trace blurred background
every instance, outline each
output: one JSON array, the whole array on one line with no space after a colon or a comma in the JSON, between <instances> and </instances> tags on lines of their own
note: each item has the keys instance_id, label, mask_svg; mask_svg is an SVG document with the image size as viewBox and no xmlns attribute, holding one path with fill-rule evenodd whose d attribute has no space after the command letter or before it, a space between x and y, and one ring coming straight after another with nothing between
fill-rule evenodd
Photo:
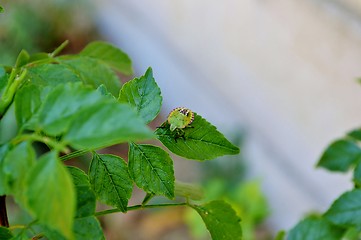
<instances>
[{"instance_id":1,"label":"blurred background","mask_svg":"<svg viewBox=\"0 0 361 240\"><path fill-rule=\"evenodd\" d=\"M242 217L247 239L267 239L280 229L290 229L309 211L324 211L338 195L351 187L350 175L332 174L314 167L326 145L352 128L361 126L361 89L357 81L361 74L361 2L354 0L248 0L238 1L192 0L154 1L138 0L104 0L80 1L60 0L44 3L40 1L18 1L6 1L6 12L0 16L0 62L10 64L22 47L30 51L50 51L66 38L71 41L69 50L77 52L90 40L103 39L111 42L126 51L133 61L136 76L142 75L150 65L164 97L163 111L159 121L163 121L171 109L180 106L190 108L210 121L242 148L241 156L200 163L181 159L175 159L176 175L179 180L203 184L207 198L223 197L229 200ZM102 220L110 239L205 239L209 238L196 218L184 208L162 211L112 215ZM4 139L10 130L1 128L0 136Z\"/></svg>"}]
</instances>

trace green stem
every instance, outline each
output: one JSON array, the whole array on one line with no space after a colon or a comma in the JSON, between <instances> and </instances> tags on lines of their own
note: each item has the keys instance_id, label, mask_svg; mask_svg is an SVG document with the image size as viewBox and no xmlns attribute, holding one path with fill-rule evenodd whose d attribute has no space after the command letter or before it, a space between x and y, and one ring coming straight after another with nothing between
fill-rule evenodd
<instances>
[{"instance_id":1,"label":"green stem","mask_svg":"<svg viewBox=\"0 0 361 240\"><path fill-rule=\"evenodd\" d=\"M44 58L46 59L42 59L34 61L33 61L25 65L25 67L32 67L38 65L45 64L50 63L48 64L54 63L58 63L58 61L56 59L52 58Z\"/></svg>"},{"instance_id":2,"label":"green stem","mask_svg":"<svg viewBox=\"0 0 361 240\"><path fill-rule=\"evenodd\" d=\"M40 233L32 237L32 240L37 240L42 238L46 236L42 233Z\"/></svg>"},{"instance_id":3,"label":"green stem","mask_svg":"<svg viewBox=\"0 0 361 240\"><path fill-rule=\"evenodd\" d=\"M147 204L154 196L155 195L151 193L147 193L145 197L142 202L142 204L143 206Z\"/></svg>"},{"instance_id":4,"label":"green stem","mask_svg":"<svg viewBox=\"0 0 361 240\"><path fill-rule=\"evenodd\" d=\"M164 207L168 207L183 206L190 205L187 203L174 203L170 204L161 204L143 205L136 205L127 207L127 211L131 211L135 210L153 208ZM97 216L100 216L113 213L121 212L121 210L119 209L108 209L110 210L99 211L101 212L97 212L93 215Z\"/></svg>"},{"instance_id":5,"label":"green stem","mask_svg":"<svg viewBox=\"0 0 361 240\"><path fill-rule=\"evenodd\" d=\"M28 227L27 225L13 225L9 227L9 230L22 229L24 229Z\"/></svg>"},{"instance_id":6,"label":"green stem","mask_svg":"<svg viewBox=\"0 0 361 240\"><path fill-rule=\"evenodd\" d=\"M60 152L67 153L71 151L63 144L49 137L35 134L23 134L13 139L12 142L13 144L17 144L24 141L29 140L34 141L41 142Z\"/></svg>"},{"instance_id":7,"label":"green stem","mask_svg":"<svg viewBox=\"0 0 361 240\"><path fill-rule=\"evenodd\" d=\"M88 150L84 149L82 150L78 150L65 155L60 157L61 160L64 161L74 158L84 155L90 151Z\"/></svg>"},{"instance_id":8,"label":"green stem","mask_svg":"<svg viewBox=\"0 0 361 240\"><path fill-rule=\"evenodd\" d=\"M65 41L57 48L51 53L50 52L50 57L55 57L57 55L68 45L69 41L67 40Z\"/></svg>"},{"instance_id":9,"label":"green stem","mask_svg":"<svg viewBox=\"0 0 361 240\"><path fill-rule=\"evenodd\" d=\"M25 78L27 73L27 69L24 69L18 77L16 77L18 71L17 69L13 69L8 80L8 82L3 95L2 96L0 100L0 119L4 116L7 110L13 101L16 91Z\"/></svg>"}]
</instances>

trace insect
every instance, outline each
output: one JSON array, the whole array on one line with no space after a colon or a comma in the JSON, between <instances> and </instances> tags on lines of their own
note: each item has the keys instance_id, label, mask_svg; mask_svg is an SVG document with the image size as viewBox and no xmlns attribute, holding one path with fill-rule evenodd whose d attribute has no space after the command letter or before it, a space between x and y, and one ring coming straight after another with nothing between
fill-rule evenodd
<instances>
[{"instance_id":1,"label":"insect","mask_svg":"<svg viewBox=\"0 0 361 240\"><path fill-rule=\"evenodd\" d=\"M194 118L194 113L190 110L186 108L182 107L180 107L173 109L168 115L166 123L162 124L163 125L158 128L168 128L169 126L169 130L172 132L171 136L173 136L176 143L178 138L181 138L185 140L185 134L183 130L185 128L191 128L193 127L189 125L193 122Z\"/></svg>"},{"instance_id":2,"label":"insect","mask_svg":"<svg viewBox=\"0 0 361 240\"><path fill-rule=\"evenodd\" d=\"M179 108L176 108L169 113L167 120L170 125L170 130L173 131L176 129L183 129L188 126L193 122L194 118L194 113L190 110L186 108L182 107L177 107Z\"/></svg>"}]
</instances>

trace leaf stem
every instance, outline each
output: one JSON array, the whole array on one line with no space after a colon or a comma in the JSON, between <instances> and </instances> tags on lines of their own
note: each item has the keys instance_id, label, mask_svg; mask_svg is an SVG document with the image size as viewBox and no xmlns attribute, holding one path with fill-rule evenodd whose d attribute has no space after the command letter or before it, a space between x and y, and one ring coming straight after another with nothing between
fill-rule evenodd
<instances>
[{"instance_id":1,"label":"leaf stem","mask_svg":"<svg viewBox=\"0 0 361 240\"><path fill-rule=\"evenodd\" d=\"M11 104L15 95L16 91L25 78L27 73L27 69L22 70L20 74L21 75L17 75L18 71L19 70L14 68L11 73L6 87L4 93L1 97L0 102L0 120L5 114L5 113Z\"/></svg>"},{"instance_id":2,"label":"leaf stem","mask_svg":"<svg viewBox=\"0 0 361 240\"><path fill-rule=\"evenodd\" d=\"M136 205L127 207L127 211L131 211L135 210L152 208L165 207L166 207L185 206L190 204L183 202L181 203L177 203L163 204L159 204L141 205ZM121 210L116 208L117 209L111 209L97 212L93 215L97 216L100 216L113 213L121 212Z\"/></svg>"},{"instance_id":3,"label":"leaf stem","mask_svg":"<svg viewBox=\"0 0 361 240\"><path fill-rule=\"evenodd\" d=\"M42 238L46 236L42 233L40 233L32 237L32 240L37 240Z\"/></svg>"},{"instance_id":4,"label":"leaf stem","mask_svg":"<svg viewBox=\"0 0 361 240\"><path fill-rule=\"evenodd\" d=\"M29 227L26 225L13 225L8 228L11 230L20 229L24 229Z\"/></svg>"},{"instance_id":5,"label":"leaf stem","mask_svg":"<svg viewBox=\"0 0 361 240\"><path fill-rule=\"evenodd\" d=\"M22 142L28 140L41 142L60 152L67 153L71 152L70 151L65 145L49 137L35 134L23 134L13 139L12 142L13 144L17 144L20 142Z\"/></svg>"},{"instance_id":6,"label":"leaf stem","mask_svg":"<svg viewBox=\"0 0 361 240\"><path fill-rule=\"evenodd\" d=\"M78 150L65 155L60 157L61 160L64 161L74 158L84 155L90 151L86 149L81 149L83 150Z\"/></svg>"},{"instance_id":7,"label":"leaf stem","mask_svg":"<svg viewBox=\"0 0 361 240\"><path fill-rule=\"evenodd\" d=\"M51 53L50 52L50 57L55 57L57 55L68 45L69 41L70 40L65 40L64 42Z\"/></svg>"}]
</instances>

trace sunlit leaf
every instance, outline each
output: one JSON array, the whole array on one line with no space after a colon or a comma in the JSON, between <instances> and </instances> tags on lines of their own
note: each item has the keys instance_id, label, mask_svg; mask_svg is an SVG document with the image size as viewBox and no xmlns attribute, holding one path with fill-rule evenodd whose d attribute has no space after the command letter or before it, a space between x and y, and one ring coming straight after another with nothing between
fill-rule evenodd
<instances>
[{"instance_id":1,"label":"sunlit leaf","mask_svg":"<svg viewBox=\"0 0 361 240\"><path fill-rule=\"evenodd\" d=\"M138 187L144 190L148 193L152 193L158 195L163 195L171 199L174 198L174 182L175 180L173 166L173 162L168 153L162 149L158 147L150 145L139 144L131 143L129 151L129 169L131 175Z\"/></svg>"}]
</instances>

